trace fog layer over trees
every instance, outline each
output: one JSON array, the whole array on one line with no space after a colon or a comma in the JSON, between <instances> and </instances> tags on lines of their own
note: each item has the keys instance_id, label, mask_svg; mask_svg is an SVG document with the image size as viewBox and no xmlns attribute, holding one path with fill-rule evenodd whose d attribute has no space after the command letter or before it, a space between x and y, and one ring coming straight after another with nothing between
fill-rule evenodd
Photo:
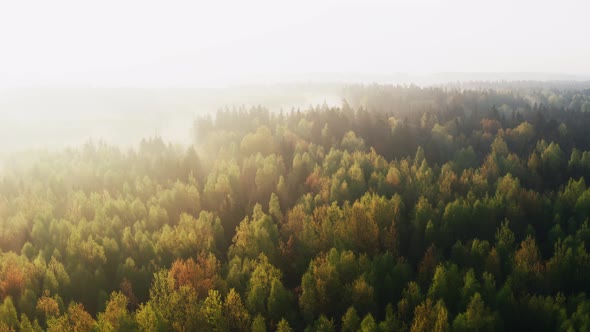
<instances>
[{"instance_id":1,"label":"fog layer over trees","mask_svg":"<svg viewBox=\"0 0 590 332\"><path fill-rule=\"evenodd\" d=\"M460 86L430 87L378 85L352 85L341 88L342 104L312 102L313 107L270 109L265 106L229 106L212 113L197 114L188 106L184 126L191 142L173 143L161 133L147 134L131 147L98 140L50 150L12 154L0 171L0 330L103 331L416 331L589 330L590 302L586 294L590 277L590 224L590 190L586 182L590 179L590 91L584 83L474 82ZM103 119L122 131L133 131L135 123L167 121L167 114L150 119L139 107L137 112Z\"/></svg>"}]
</instances>

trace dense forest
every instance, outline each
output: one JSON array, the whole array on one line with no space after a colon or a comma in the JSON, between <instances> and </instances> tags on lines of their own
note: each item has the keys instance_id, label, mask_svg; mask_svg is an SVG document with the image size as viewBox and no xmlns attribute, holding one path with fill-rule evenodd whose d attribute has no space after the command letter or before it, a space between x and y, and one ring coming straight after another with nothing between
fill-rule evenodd
<instances>
[{"instance_id":1,"label":"dense forest","mask_svg":"<svg viewBox=\"0 0 590 332\"><path fill-rule=\"evenodd\" d=\"M15 153L0 169L0 331L501 331L505 330L590 331L590 252L590 189L585 182L590 178L590 91L577 84L550 87L523 81L510 86L498 83L478 88L369 85L344 87L341 108L322 105L273 113L263 107L230 107L194 120L194 143L189 146L173 145L158 137L144 138L134 149L124 149L97 141L57 151Z\"/></svg>"}]
</instances>

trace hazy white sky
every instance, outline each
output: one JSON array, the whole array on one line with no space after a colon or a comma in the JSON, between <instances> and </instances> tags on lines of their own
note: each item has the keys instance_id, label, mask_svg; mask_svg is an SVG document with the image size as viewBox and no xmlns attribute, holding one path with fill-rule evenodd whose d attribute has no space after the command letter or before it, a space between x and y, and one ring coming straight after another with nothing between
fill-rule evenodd
<instances>
[{"instance_id":1,"label":"hazy white sky","mask_svg":"<svg viewBox=\"0 0 590 332\"><path fill-rule=\"evenodd\" d=\"M503 1L406 0L378 1L147 1L0 1L0 87L38 85L163 86L203 86L308 79L315 73L356 74L428 73L439 72L534 72L590 75L590 27L588 23L589 1L553 1L525 0Z\"/></svg>"}]
</instances>

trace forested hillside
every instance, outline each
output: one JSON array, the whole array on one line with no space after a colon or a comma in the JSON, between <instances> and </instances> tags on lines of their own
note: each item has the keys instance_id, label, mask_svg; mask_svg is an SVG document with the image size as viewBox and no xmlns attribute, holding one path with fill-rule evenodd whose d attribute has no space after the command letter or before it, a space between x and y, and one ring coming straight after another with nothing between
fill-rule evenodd
<instances>
[{"instance_id":1,"label":"forested hillside","mask_svg":"<svg viewBox=\"0 0 590 332\"><path fill-rule=\"evenodd\" d=\"M133 150L96 142L55 152L14 154L0 169L0 331L413 331L500 331L505 330L590 331L590 299L586 298L590 280L590 190L585 182L590 179L590 90L579 87L537 88L531 83L510 88L462 89L403 86L350 86L344 89L342 107L314 106L304 110L267 111L264 107L225 109L195 120L192 146L172 145L158 137L146 138Z\"/></svg>"}]
</instances>

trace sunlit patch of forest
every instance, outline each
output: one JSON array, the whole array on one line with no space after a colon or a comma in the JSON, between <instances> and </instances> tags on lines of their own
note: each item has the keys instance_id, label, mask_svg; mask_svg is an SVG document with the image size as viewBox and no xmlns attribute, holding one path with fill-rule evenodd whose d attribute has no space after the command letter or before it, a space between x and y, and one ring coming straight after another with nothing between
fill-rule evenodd
<instances>
[{"instance_id":1,"label":"sunlit patch of forest","mask_svg":"<svg viewBox=\"0 0 590 332\"><path fill-rule=\"evenodd\" d=\"M51 152L18 153L3 163L0 175L0 331L456 331L545 330L582 331L590 329L590 300L587 295L590 279L590 190L585 182L590 178L590 91L579 84L534 87L532 81L511 84L482 83L484 87L345 86L341 107L323 106L272 112L262 107L227 108L194 120L192 145L171 144L159 137L145 138L133 149L98 142Z\"/></svg>"}]
</instances>

